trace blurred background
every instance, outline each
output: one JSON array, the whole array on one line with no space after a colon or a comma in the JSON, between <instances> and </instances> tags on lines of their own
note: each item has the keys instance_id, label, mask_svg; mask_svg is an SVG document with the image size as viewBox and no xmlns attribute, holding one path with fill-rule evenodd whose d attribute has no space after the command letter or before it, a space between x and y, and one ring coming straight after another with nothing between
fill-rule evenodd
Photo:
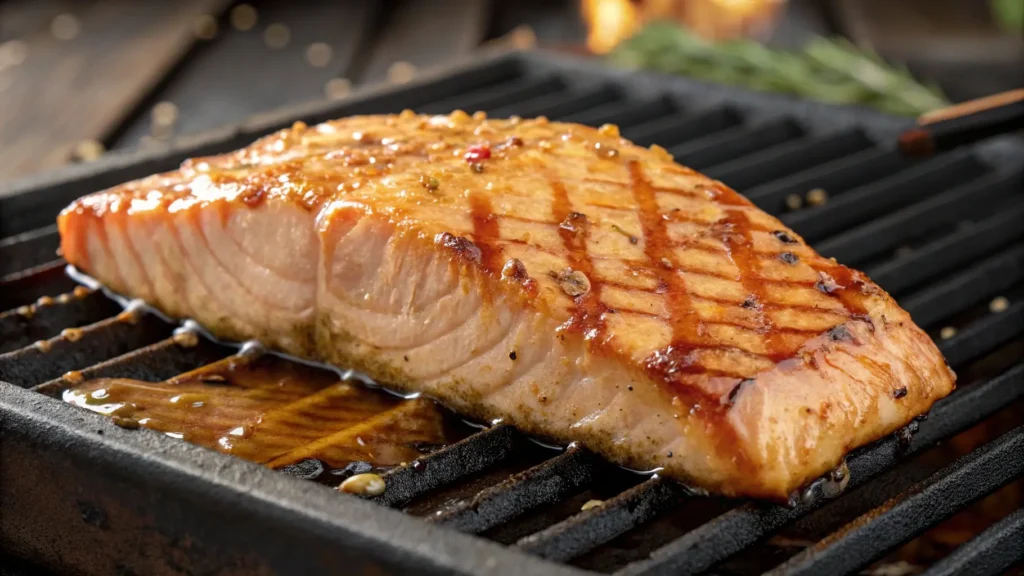
<instances>
[{"instance_id":1,"label":"blurred background","mask_svg":"<svg viewBox=\"0 0 1024 576\"><path fill-rule=\"evenodd\" d=\"M342 98L361 85L383 82L403 83L426 69L443 66L485 48L542 48L607 59L609 65L647 68L821 100L859 103L910 116L941 105L1024 85L1024 0L385 0L229 2L225 0L0 0L0 181L69 163L94 159L110 150L165 145L170 139L202 132L280 107L322 98Z\"/></svg>"}]
</instances>

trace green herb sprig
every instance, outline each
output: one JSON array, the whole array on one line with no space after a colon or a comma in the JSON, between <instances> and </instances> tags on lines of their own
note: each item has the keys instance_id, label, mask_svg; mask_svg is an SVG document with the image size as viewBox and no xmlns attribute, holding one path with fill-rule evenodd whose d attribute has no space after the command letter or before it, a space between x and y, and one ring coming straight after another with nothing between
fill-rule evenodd
<instances>
[{"instance_id":1,"label":"green herb sprig","mask_svg":"<svg viewBox=\"0 0 1024 576\"><path fill-rule=\"evenodd\" d=\"M861 50L845 40L815 38L798 51L788 51L769 48L755 41L746 39L717 42L707 40L674 23L656 22L648 25L633 37L620 45L608 56L611 62L620 66L653 70L764 91L784 93L831 103L867 105L894 114L915 116L934 109L949 106L949 102L937 86L921 84L904 68L891 65L874 53Z\"/></svg>"}]
</instances>

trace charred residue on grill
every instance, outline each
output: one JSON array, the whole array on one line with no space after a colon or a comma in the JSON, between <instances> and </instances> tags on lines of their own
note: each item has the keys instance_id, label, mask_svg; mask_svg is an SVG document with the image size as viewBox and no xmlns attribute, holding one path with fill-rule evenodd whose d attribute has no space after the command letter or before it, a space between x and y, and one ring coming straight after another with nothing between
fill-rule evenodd
<instances>
[{"instance_id":1,"label":"charred residue on grill","mask_svg":"<svg viewBox=\"0 0 1024 576\"><path fill-rule=\"evenodd\" d=\"M896 431L894 435L896 440L897 449L904 451L908 449L911 445L913 440L913 436L919 429L919 424L917 420L912 420L908 425L903 427Z\"/></svg>"},{"instance_id":2,"label":"charred residue on grill","mask_svg":"<svg viewBox=\"0 0 1024 576\"><path fill-rule=\"evenodd\" d=\"M98 379L79 383L64 393L64 401L111 417L117 425L128 428L146 427L205 447L280 469L294 475L336 484L353 474L389 468L422 457L422 446L443 446L470 435L471 429L450 413L427 399L406 399L342 379L336 372L293 362L271 354L237 355L160 383L120 379Z\"/></svg>"}]
</instances>

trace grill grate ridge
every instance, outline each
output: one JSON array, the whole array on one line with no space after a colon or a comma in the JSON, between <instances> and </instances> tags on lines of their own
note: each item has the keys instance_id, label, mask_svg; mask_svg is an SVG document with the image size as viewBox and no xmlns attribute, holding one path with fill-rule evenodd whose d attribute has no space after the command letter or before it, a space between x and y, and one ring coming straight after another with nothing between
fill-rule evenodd
<instances>
[{"instance_id":1,"label":"grill grate ridge","mask_svg":"<svg viewBox=\"0 0 1024 576\"><path fill-rule=\"evenodd\" d=\"M141 346L159 341L167 335L169 325L152 315L126 311L116 316L79 328L66 329L59 335L18 350L0 355L0 380L30 387L55 378L68 372L97 364L109 359L129 352Z\"/></svg>"},{"instance_id":2,"label":"grill grate ridge","mask_svg":"<svg viewBox=\"0 0 1024 576\"><path fill-rule=\"evenodd\" d=\"M427 519L466 532L478 533L519 516L528 510L563 499L591 480L595 464L595 458L589 451L573 443L561 454L514 476L502 483L482 491L472 499Z\"/></svg>"},{"instance_id":3,"label":"grill grate ridge","mask_svg":"<svg viewBox=\"0 0 1024 576\"><path fill-rule=\"evenodd\" d=\"M717 110L691 121L694 126L688 132L687 142L670 147L669 150L680 163L702 170L712 166L722 164L732 159L745 157L759 150L775 147L802 137L807 133L796 121L789 119L775 120L755 125L738 125L729 118L721 119L721 114Z\"/></svg>"},{"instance_id":4,"label":"grill grate ridge","mask_svg":"<svg viewBox=\"0 0 1024 576\"><path fill-rule=\"evenodd\" d=\"M686 142L701 138L710 133L717 133L740 124L741 116L736 109L726 106L721 106L695 112L689 115L676 117L649 122L643 125L629 128L623 131L624 135L641 145L658 144L670 149L674 149Z\"/></svg>"},{"instance_id":5,"label":"grill grate ridge","mask_svg":"<svg viewBox=\"0 0 1024 576\"><path fill-rule=\"evenodd\" d=\"M791 194L805 195L809 190L816 188L826 190L830 196L835 197L845 191L897 172L914 164L914 160L902 156L895 150L890 148L872 147L842 158L836 159L784 178L780 178L766 185L757 186L744 193L748 198L763 209L777 212L785 209L785 198Z\"/></svg>"},{"instance_id":6,"label":"grill grate ridge","mask_svg":"<svg viewBox=\"0 0 1024 576\"><path fill-rule=\"evenodd\" d=\"M44 297L35 304L0 314L0 354L6 353L25 347L34 342L48 339L58 335L61 330L91 324L117 314L122 310L114 301L109 299L101 292L89 290L80 286L72 292L63 294L54 298Z\"/></svg>"},{"instance_id":7,"label":"grill grate ridge","mask_svg":"<svg viewBox=\"0 0 1024 576\"><path fill-rule=\"evenodd\" d=\"M982 300L993 297L1024 279L1024 243L1018 243L1008 250L986 259L962 272L947 279L944 283L929 287L903 299L901 303L921 327L927 329L933 326L943 318L961 311Z\"/></svg>"},{"instance_id":8,"label":"grill grate ridge","mask_svg":"<svg viewBox=\"0 0 1024 576\"><path fill-rule=\"evenodd\" d=\"M816 574L821 575L852 572L870 563L870 559L882 555L898 545L951 516L960 509L993 492L1024 472L1024 458L1019 457L1024 451L1024 427L1019 427L984 446L964 456L951 465L911 488L903 495L860 517L811 548L805 550L786 563L771 571L771 575L788 574L800 576ZM914 518L916 522L907 522L906 518Z\"/></svg>"},{"instance_id":9,"label":"grill grate ridge","mask_svg":"<svg viewBox=\"0 0 1024 576\"><path fill-rule=\"evenodd\" d=\"M786 143L752 155L711 167L706 170L707 175L724 181L734 188L741 190L749 190L761 183L770 182L802 170L868 149L874 144L862 130L849 130L828 135L814 136Z\"/></svg>"},{"instance_id":10,"label":"grill grate ridge","mask_svg":"<svg viewBox=\"0 0 1024 576\"><path fill-rule=\"evenodd\" d=\"M439 487L450 484L509 458L522 441L518 433L509 425L496 425L418 459L419 465L396 468L385 475L387 491L375 499L379 503L390 506L398 506Z\"/></svg>"},{"instance_id":11,"label":"grill grate ridge","mask_svg":"<svg viewBox=\"0 0 1024 576\"><path fill-rule=\"evenodd\" d=\"M1024 509L1018 509L967 543L958 548L955 552L925 572L923 576L954 576L971 572L978 574L995 575L1003 573L1017 563L1024 560Z\"/></svg>"},{"instance_id":12,"label":"grill grate ridge","mask_svg":"<svg viewBox=\"0 0 1024 576\"><path fill-rule=\"evenodd\" d=\"M584 511L546 529L520 539L515 545L524 551L552 560L567 561L577 557L650 520L678 501L686 494L686 490L680 485L656 476L627 490L591 509Z\"/></svg>"},{"instance_id":13,"label":"grill grate ridge","mask_svg":"<svg viewBox=\"0 0 1024 576\"><path fill-rule=\"evenodd\" d=\"M927 161L883 179L846 192L825 205L782 215L780 219L810 241L820 240L828 234L863 222L872 217L926 198L942 189L969 181L983 175L984 167L968 153L954 151L948 155Z\"/></svg>"},{"instance_id":14,"label":"grill grate ridge","mask_svg":"<svg viewBox=\"0 0 1024 576\"><path fill-rule=\"evenodd\" d=\"M918 203L903 208L823 241L816 246L823 254L847 262L857 259L863 260L884 251L893 249L900 243L940 226L953 226L968 208L979 203L995 203L1002 199L1011 198L1024 184L1024 171L1014 171L1009 173L996 172L969 183L955 187ZM957 241L968 247L974 246L968 237ZM997 219L1004 215L996 214L991 220ZM948 237L963 233L957 231Z\"/></svg>"}]
</instances>

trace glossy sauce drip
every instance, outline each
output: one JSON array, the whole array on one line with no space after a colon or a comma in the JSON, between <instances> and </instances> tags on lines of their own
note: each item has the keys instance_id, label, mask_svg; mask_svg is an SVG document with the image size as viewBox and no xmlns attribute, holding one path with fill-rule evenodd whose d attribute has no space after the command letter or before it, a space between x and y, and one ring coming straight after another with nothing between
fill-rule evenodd
<instances>
[{"instance_id":1,"label":"glossy sauce drip","mask_svg":"<svg viewBox=\"0 0 1024 576\"><path fill-rule=\"evenodd\" d=\"M470 428L429 399L406 399L343 380L336 373L267 355L254 358L238 355L161 383L121 379L101 379L84 382L64 392L64 401L113 417L122 425L147 427L208 448L276 468L314 458L334 468L341 468L353 462L366 462L376 467L389 467L412 461L431 448L454 442L470 434Z\"/></svg>"},{"instance_id":2,"label":"glossy sauce drip","mask_svg":"<svg viewBox=\"0 0 1024 576\"><path fill-rule=\"evenodd\" d=\"M849 314L863 314L867 311L863 304L864 299L859 289L863 283L852 270L839 264L823 265L818 263L811 267L820 273L828 274L836 282L826 290L823 282L816 284L820 290L840 300ZM751 202L736 192L716 182L713 188L715 201L725 206L752 206ZM735 230L745 236L749 245L751 232L756 229L743 212L735 210L727 210L728 216L726 221L732 224ZM801 244L787 235L787 240L778 240L784 245L788 243ZM727 245L737 266L741 266L736 260L736 252ZM749 277L744 268L739 268L744 278ZM758 282L756 286L752 286L747 290L753 290L762 285ZM750 258L756 258L756 254L751 253ZM791 282L795 284L804 284L804 282ZM765 299L758 298L763 303Z\"/></svg>"},{"instance_id":3,"label":"glossy sauce drip","mask_svg":"<svg viewBox=\"0 0 1024 576\"><path fill-rule=\"evenodd\" d=\"M500 235L498 221L489 197L479 192L475 192L469 197L473 224L473 235L474 241L481 253L481 264L484 270L491 273L498 272L502 269L501 254L501 248L498 242Z\"/></svg>"},{"instance_id":4,"label":"glossy sauce drip","mask_svg":"<svg viewBox=\"0 0 1024 576\"><path fill-rule=\"evenodd\" d=\"M868 312L865 303L865 294L861 291L865 285L864 281L854 271L847 267L839 264L818 267L819 273L827 274L827 277L823 276L821 281L816 285L821 290L836 298L842 303L849 314L854 315L864 315ZM827 278L831 278L835 283L827 283Z\"/></svg>"},{"instance_id":5,"label":"glossy sauce drip","mask_svg":"<svg viewBox=\"0 0 1024 576\"><path fill-rule=\"evenodd\" d=\"M606 335L605 323L602 316L609 309L601 301L601 285L597 279L587 247L591 223L585 213L574 212L564 184L555 178L549 179L553 195L552 204L552 213L555 221L559 223L558 232L566 250L569 267L585 276L589 282L590 289L585 293L574 297L574 306L568 327L581 330L587 340L595 344L600 344L604 342Z\"/></svg>"},{"instance_id":6,"label":"glossy sauce drip","mask_svg":"<svg viewBox=\"0 0 1024 576\"><path fill-rule=\"evenodd\" d=\"M667 348L655 352L646 362L647 369L657 373L672 382L679 375L704 371L692 355L694 351L702 346L702 323L694 309L683 278L674 270L680 267L672 253L672 247L661 211L657 203L655 191L647 179L639 162L631 160L629 167L633 195L638 207L638 216L643 230L644 250L648 262L659 279L660 290L665 291L672 335L671 343ZM672 265L670 270L658 264L664 261Z\"/></svg>"},{"instance_id":7,"label":"glossy sauce drip","mask_svg":"<svg viewBox=\"0 0 1024 576\"><path fill-rule=\"evenodd\" d=\"M764 305L767 300L764 289L765 283L760 279L758 257L753 248L751 237L751 226L748 218L741 210L727 210L724 222L718 227L722 243L739 273L739 278L745 291L754 298L754 304L751 309L755 312L758 325L758 332L764 335L766 352L762 354L776 362L780 362L791 355L795 350L789 346L782 337L781 330L771 325L764 313Z\"/></svg>"}]
</instances>

